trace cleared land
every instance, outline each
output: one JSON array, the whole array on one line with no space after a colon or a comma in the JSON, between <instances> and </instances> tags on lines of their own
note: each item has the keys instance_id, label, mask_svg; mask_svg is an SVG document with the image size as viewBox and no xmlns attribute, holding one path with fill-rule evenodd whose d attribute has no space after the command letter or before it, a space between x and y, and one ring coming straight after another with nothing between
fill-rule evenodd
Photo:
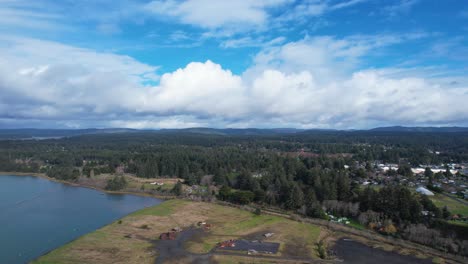
<instances>
[{"instance_id":1,"label":"cleared land","mask_svg":"<svg viewBox=\"0 0 468 264\"><path fill-rule=\"evenodd\" d=\"M443 208L444 206L448 206L447 207L451 213L456 214L460 214L466 216L468 215L468 206L461 201L460 200L459 202L457 198L452 198L444 195L438 194L433 195L435 196L430 196L430 198L434 203L434 204L440 208Z\"/></svg>"},{"instance_id":2,"label":"cleared land","mask_svg":"<svg viewBox=\"0 0 468 264\"><path fill-rule=\"evenodd\" d=\"M197 254L210 252L220 241L243 238L248 239L257 239L261 237L266 241L281 243L279 251L276 256L281 258L298 257L317 259L314 247L315 243L321 234L321 229L314 225L297 222L280 217L267 215L257 215L235 208L208 203L194 202L179 200L169 200L157 206L141 210L57 249L38 259L33 263L153 263L158 255L155 244L159 241L158 237L162 232L166 232L175 227L187 228L195 225L202 220L212 225L211 230L192 237L185 242L183 246L184 250ZM211 257L212 262L231 263L233 258L220 255ZM240 256L235 256L236 263L249 261L253 258L242 251ZM265 239L262 234L270 232L275 233L272 237Z\"/></svg>"},{"instance_id":3,"label":"cleared land","mask_svg":"<svg viewBox=\"0 0 468 264\"><path fill-rule=\"evenodd\" d=\"M127 185L121 192L133 192L140 193L144 192L148 193L159 192L169 192L174 186L178 181L183 181L182 179L174 178L139 178L129 174L124 174L125 178L127 181ZM80 185L93 187L104 190L108 180L114 177L114 175L108 174L101 174L91 177L81 176L76 183ZM163 183L161 185L151 184L152 183Z\"/></svg>"},{"instance_id":4,"label":"cleared land","mask_svg":"<svg viewBox=\"0 0 468 264\"><path fill-rule=\"evenodd\" d=\"M307 263L312 261L320 263L316 250L316 242L325 239L330 247L339 237L350 236L308 223L302 223L278 216L265 214L258 215L233 207L219 205L212 203L196 202L174 199L153 207L143 209L59 248L38 259L34 263L211 263ZM249 255L244 251L223 250L217 247L217 243L233 239L245 239L250 241L259 240L281 244L277 254ZM354 240L388 251L398 252L399 254L416 256L422 259L428 257L425 253L374 241L370 241L366 238L353 236ZM181 227L184 231L173 241L165 241L159 240L159 235L176 227ZM196 224L200 222L205 222L211 225L210 230L204 231ZM267 233L275 233L270 238L263 237Z\"/></svg>"}]
</instances>

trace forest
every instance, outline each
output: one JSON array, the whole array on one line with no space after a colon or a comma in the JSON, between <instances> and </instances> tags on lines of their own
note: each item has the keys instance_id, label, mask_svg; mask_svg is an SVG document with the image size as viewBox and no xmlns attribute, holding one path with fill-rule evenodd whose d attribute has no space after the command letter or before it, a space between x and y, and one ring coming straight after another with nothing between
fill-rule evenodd
<instances>
[{"instance_id":1,"label":"forest","mask_svg":"<svg viewBox=\"0 0 468 264\"><path fill-rule=\"evenodd\" d=\"M0 140L0 171L25 172L42 172L53 178L72 181L80 177L89 177L103 173L125 173L144 178L181 178L187 186L207 186L209 190L205 195L221 200L239 204L254 204L287 210L309 217L327 219L331 217L348 217L363 227L385 235L403 238L456 254L468 255L468 244L466 233L455 230L448 223L452 214L445 208L437 208L431 200L405 186L393 183L376 188L359 184L360 180L365 179L375 171L375 163L397 163L401 169L388 173L393 177L400 175L412 178L411 166L434 164L461 163L468 161L468 132L432 133L362 131L319 131L288 134L234 135L223 135L169 131L164 133L141 132L85 135L43 140ZM123 177L115 177L105 188L116 191L127 183ZM175 193L182 195L181 185L177 185Z\"/></svg>"}]
</instances>

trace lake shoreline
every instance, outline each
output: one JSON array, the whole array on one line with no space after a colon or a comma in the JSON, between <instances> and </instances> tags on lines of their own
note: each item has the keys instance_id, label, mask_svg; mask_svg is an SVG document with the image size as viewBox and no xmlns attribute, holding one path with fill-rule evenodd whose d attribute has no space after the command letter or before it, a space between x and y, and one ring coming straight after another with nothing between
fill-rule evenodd
<instances>
[{"instance_id":1,"label":"lake shoreline","mask_svg":"<svg viewBox=\"0 0 468 264\"><path fill-rule=\"evenodd\" d=\"M64 184L76 187L80 187L92 189L105 193L112 194L126 194L154 198L162 200L169 200L174 198L170 196L157 195L146 193L127 191L110 191L105 189L90 185L81 184L63 180L56 179L48 176L44 173L38 173L16 172L10 172L0 171L0 176L4 175L19 176L31 176L40 178L55 182Z\"/></svg>"},{"instance_id":2,"label":"lake shoreline","mask_svg":"<svg viewBox=\"0 0 468 264\"><path fill-rule=\"evenodd\" d=\"M39 173L5 172L1 171L0 176L2 191L2 209L6 209L9 216L16 220L12 221L3 216L0 220L5 236L0 242L4 243L9 236L13 241L7 245L5 251L0 253L0 263L29 263L80 238L107 226L133 213L161 203L165 201L152 196L138 195L131 193L120 193L112 192L116 195L104 195L104 191L98 189L56 180ZM34 240L24 231L23 226L27 226L27 230L39 235ZM36 219L33 224L29 224L30 219ZM88 213L94 217L86 217ZM82 210L88 212L81 214Z\"/></svg>"}]
</instances>

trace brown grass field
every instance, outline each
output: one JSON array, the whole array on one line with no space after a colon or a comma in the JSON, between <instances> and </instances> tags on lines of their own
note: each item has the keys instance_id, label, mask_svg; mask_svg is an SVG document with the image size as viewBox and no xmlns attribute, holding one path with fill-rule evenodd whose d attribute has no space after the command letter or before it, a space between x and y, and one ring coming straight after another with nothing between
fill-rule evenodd
<instances>
[{"instance_id":1,"label":"brown grass field","mask_svg":"<svg viewBox=\"0 0 468 264\"><path fill-rule=\"evenodd\" d=\"M282 243L278 256L299 256L317 258L314 248L315 243L321 234L321 229L314 225L297 222L280 217L267 215L257 215L235 208L208 203L186 201L182 200L169 200L159 205L141 210L82 237L68 244L56 249L34 261L34 263L153 263L158 254L154 245L158 240L159 234L177 226L185 228L195 225L200 221L205 221L213 225L212 229L201 237L195 237L189 240L184 246L188 251L195 253L209 252L220 241L242 237L255 238L267 232L272 232L276 234L266 241ZM220 263L236 263L249 262L250 257L246 255L237 257L213 256L213 261ZM258 259L256 263L262 263Z\"/></svg>"}]
</instances>

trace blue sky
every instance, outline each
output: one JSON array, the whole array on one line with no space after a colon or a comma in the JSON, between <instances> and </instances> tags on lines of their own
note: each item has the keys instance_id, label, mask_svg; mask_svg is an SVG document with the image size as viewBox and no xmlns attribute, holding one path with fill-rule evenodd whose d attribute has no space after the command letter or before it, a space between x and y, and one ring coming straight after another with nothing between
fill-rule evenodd
<instances>
[{"instance_id":1,"label":"blue sky","mask_svg":"<svg viewBox=\"0 0 468 264\"><path fill-rule=\"evenodd\" d=\"M195 0L182 1L170 0L145 1L114 0L50 1L0 0L0 127L46 127L69 128L102 127L169 128L200 126L221 127L365 128L389 125L468 125L468 108L464 106L468 99L468 2L456 0L309 0L249 0L229 1Z\"/></svg>"}]
</instances>

